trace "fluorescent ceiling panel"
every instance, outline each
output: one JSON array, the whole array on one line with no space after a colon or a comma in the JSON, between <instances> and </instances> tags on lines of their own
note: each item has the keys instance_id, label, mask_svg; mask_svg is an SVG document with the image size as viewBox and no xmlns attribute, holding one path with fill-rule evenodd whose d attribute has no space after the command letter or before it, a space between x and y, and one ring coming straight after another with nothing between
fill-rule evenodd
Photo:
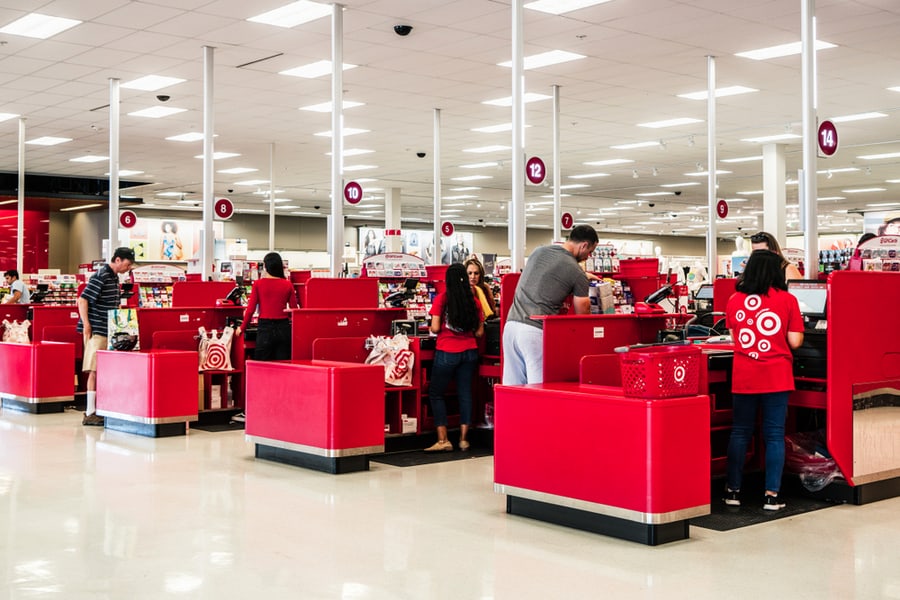
<instances>
[{"instance_id":1,"label":"fluorescent ceiling panel","mask_svg":"<svg viewBox=\"0 0 900 600\"><path fill-rule=\"evenodd\" d=\"M541 68L585 58L587 56L562 50L552 50L542 53L524 57L523 62L523 68L527 70ZM512 67L512 61L506 61L497 64L500 66L510 68Z\"/></svg>"},{"instance_id":2,"label":"fluorescent ceiling panel","mask_svg":"<svg viewBox=\"0 0 900 600\"><path fill-rule=\"evenodd\" d=\"M860 113L829 118L829 120L835 123L848 122L878 118L888 117L887 113L877 112L867 112L863 113Z\"/></svg>"},{"instance_id":3,"label":"fluorescent ceiling panel","mask_svg":"<svg viewBox=\"0 0 900 600\"><path fill-rule=\"evenodd\" d=\"M537 93L526 93L522 95L524 104L551 99L552 97L548 95ZM512 104L512 96L483 101L482 104L506 107L510 107Z\"/></svg>"},{"instance_id":4,"label":"fluorescent ceiling panel","mask_svg":"<svg viewBox=\"0 0 900 600\"><path fill-rule=\"evenodd\" d=\"M213 153L213 159L215 160L220 159L224 159L236 157L241 155L240 153L224 152L217 152L219 151ZM194 156L198 159L204 158L202 154Z\"/></svg>"},{"instance_id":5,"label":"fluorescent ceiling panel","mask_svg":"<svg viewBox=\"0 0 900 600\"><path fill-rule=\"evenodd\" d=\"M685 176L707 176L709 171L698 171L694 172L684 173ZM718 170L718 168L715 172L717 175L722 174L729 174L733 172L726 170Z\"/></svg>"},{"instance_id":6,"label":"fluorescent ceiling panel","mask_svg":"<svg viewBox=\"0 0 900 600\"><path fill-rule=\"evenodd\" d=\"M366 170L377 169L378 167L374 165L352 165L350 166L345 166L344 169L345 172L349 172Z\"/></svg>"},{"instance_id":7,"label":"fluorescent ceiling panel","mask_svg":"<svg viewBox=\"0 0 900 600\"><path fill-rule=\"evenodd\" d=\"M496 133L510 131L512 130L512 123L505 123L501 124L476 128L470 130L476 132L489 133ZM526 128L530 128L532 126L527 124L523 126Z\"/></svg>"},{"instance_id":8,"label":"fluorescent ceiling panel","mask_svg":"<svg viewBox=\"0 0 900 600\"><path fill-rule=\"evenodd\" d=\"M255 172L259 170L255 168L243 167L235 167L227 169L219 170L218 169L217 173L224 174L243 174L251 172Z\"/></svg>"},{"instance_id":9,"label":"fluorescent ceiling panel","mask_svg":"<svg viewBox=\"0 0 900 600\"><path fill-rule=\"evenodd\" d=\"M684 117L680 118L676 118L652 122L642 123L638 124L639 127L652 128L661 128L677 126L703 122L703 120L693 118Z\"/></svg>"},{"instance_id":10,"label":"fluorescent ceiling panel","mask_svg":"<svg viewBox=\"0 0 900 600\"><path fill-rule=\"evenodd\" d=\"M725 159L720 160L720 162L727 163L739 163L748 162L759 161L763 160L763 155L757 156L741 157L737 158Z\"/></svg>"},{"instance_id":11,"label":"fluorescent ceiling panel","mask_svg":"<svg viewBox=\"0 0 900 600\"><path fill-rule=\"evenodd\" d=\"M352 149L347 149L342 152L342 156L347 157L362 155L372 153L374 153L374 150L366 149L354 148L350 148ZM328 152L324 155L330 156L334 153Z\"/></svg>"},{"instance_id":12,"label":"fluorescent ceiling panel","mask_svg":"<svg viewBox=\"0 0 900 600\"><path fill-rule=\"evenodd\" d=\"M199 141L204 139L204 134L197 132L188 132L190 133L181 134L173 136L166 137L165 139L170 141L187 142Z\"/></svg>"},{"instance_id":13,"label":"fluorescent ceiling panel","mask_svg":"<svg viewBox=\"0 0 900 600\"><path fill-rule=\"evenodd\" d=\"M801 135L790 133L781 134L741 139L742 142L765 143L779 141L784 141L796 139L800 139Z\"/></svg>"},{"instance_id":14,"label":"fluorescent ceiling panel","mask_svg":"<svg viewBox=\"0 0 900 600\"><path fill-rule=\"evenodd\" d=\"M715 89L715 97L718 98L754 92L760 91L758 89L738 85L719 88ZM676 96L683 98L695 100L707 100L708 96L708 90L703 90L701 91L683 94L679 94Z\"/></svg>"},{"instance_id":15,"label":"fluorescent ceiling panel","mask_svg":"<svg viewBox=\"0 0 900 600\"><path fill-rule=\"evenodd\" d=\"M365 133L367 133L371 130L346 127L342 129L343 137ZM332 130L315 133L314 135L322 137L332 137L332 131Z\"/></svg>"},{"instance_id":16,"label":"fluorescent ceiling panel","mask_svg":"<svg viewBox=\"0 0 900 600\"><path fill-rule=\"evenodd\" d=\"M498 166L499 162L483 162L479 163L475 163L460 165L459 168L483 168L494 167Z\"/></svg>"},{"instance_id":17,"label":"fluorescent ceiling panel","mask_svg":"<svg viewBox=\"0 0 900 600\"><path fill-rule=\"evenodd\" d=\"M329 101L327 102L306 106L304 107L300 107L299 110L322 113L328 113L332 112L333 103ZM357 107L364 106L364 103L343 100L342 103L343 110Z\"/></svg>"},{"instance_id":18,"label":"fluorescent ceiling panel","mask_svg":"<svg viewBox=\"0 0 900 600\"><path fill-rule=\"evenodd\" d=\"M660 142L658 140L656 141L640 142L624 144L610 146L611 149L617 149L621 150L643 148L647 147L660 146Z\"/></svg>"},{"instance_id":19,"label":"fluorescent ceiling panel","mask_svg":"<svg viewBox=\"0 0 900 600\"><path fill-rule=\"evenodd\" d=\"M120 177L124 177L142 174L144 171L134 170L121 169L118 174ZM111 173L107 172L103 174L108 177Z\"/></svg>"},{"instance_id":20,"label":"fluorescent ceiling panel","mask_svg":"<svg viewBox=\"0 0 900 600\"><path fill-rule=\"evenodd\" d=\"M611 175L607 173L597 172L599 173L590 173L586 174L570 175L568 179L581 179L596 178L607 177Z\"/></svg>"},{"instance_id":21,"label":"fluorescent ceiling panel","mask_svg":"<svg viewBox=\"0 0 900 600\"><path fill-rule=\"evenodd\" d=\"M279 72L279 74L292 76L312 79L331 74L332 68L330 60L323 60ZM358 67L358 65L343 63L343 71Z\"/></svg>"},{"instance_id":22,"label":"fluorescent ceiling panel","mask_svg":"<svg viewBox=\"0 0 900 600\"><path fill-rule=\"evenodd\" d=\"M510 148L509 146L499 145L490 145L486 146L467 149L463 149L463 152L476 153L485 153L509 150Z\"/></svg>"},{"instance_id":23,"label":"fluorescent ceiling panel","mask_svg":"<svg viewBox=\"0 0 900 600\"><path fill-rule=\"evenodd\" d=\"M736 53L735 56L757 60L764 60L794 55L801 54L802 50L802 45L800 41L780 45ZM837 47L837 45L817 39L815 43L815 51Z\"/></svg>"},{"instance_id":24,"label":"fluorescent ceiling panel","mask_svg":"<svg viewBox=\"0 0 900 600\"><path fill-rule=\"evenodd\" d=\"M861 155L856 158L867 160L876 160L883 159L896 158L900 157L900 152L893 152L889 153L878 154L866 155Z\"/></svg>"},{"instance_id":25,"label":"fluorescent ceiling panel","mask_svg":"<svg viewBox=\"0 0 900 600\"><path fill-rule=\"evenodd\" d=\"M99 162L108 161L110 157L106 156L90 155L86 155L68 160L71 162L92 163Z\"/></svg>"},{"instance_id":26,"label":"fluorescent ceiling panel","mask_svg":"<svg viewBox=\"0 0 900 600\"><path fill-rule=\"evenodd\" d=\"M607 159L609 160L591 161L582 163L583 165L590 166L609 166L613 165L622 164L633 163L634 161L630 159Z\"/></svg>"},{"instance_id":27,"label":"fluorescent ceiling panel","mask_svg":"<svg viewBox=\"0 0 900 600\"><path fill-rule=\"evenodd\" d=\"M186 81L185 79L155 75L149 75L121 84L121 88L142 90L145 91L156 91Z\"/></svg>"},{"instance_id":28,"label":"fluorescent ceiling panel","mask_svg":"<svg viewBox=\"0 0 900 600\"><path fill-rule=\"evenodd\" d=\"M38 13L31 13L1 28L0 33L8 34L40 39L46 39L81 23L82 21L71 19L46 15Z\"/></svg>"},{"instance_id":29,"label":"fluorescent ceiling panel","mask_svg":"<svg viewBox=\"0 0 900 600\"><path fill-rule=\"evenodd\" d=\"M879 192L886 191L886 188L876 187L871 187L867 188L862 188L848 189L840 190L844 193L854 194L855 193L862 193Z\"/></svg>"},{"instance_id":30,"label":"fluorescent ceiling panel","mask_svg":"<svg viewBox=\"0 0 900 600\"><path fill-rule=\"evenodd\" d=\"M333 9L331 4L322 4L305 0L298 0L280 7L246 19L247 21L272 25L285 28L290 28L330 15Z\"/></svg>"},{"instance_id":31,"label":"fluorescent ceiling panel","mask_svg":"<svg viewBox=\"0 0 900 600\"><path fill-rule=\"evenodd\" d=\"M660 187L667 187L665 188L671 187L676 188L680 187L693 186L700 185L700 182L692 181L690 182L679 183L669 184L660 184Z\"/></svg>"},{"instance_id":32,"label":"fluorescent ceiling panel","mask_svg":"<svg viewBox=\"0 0 900 600\"><path fill-rule=\"evenodd\" d=\"M44 136L24 142L27 144L34 145L51 146L72 141L71 138L58 137L50 136Z\"/></svg>"},{"instance_id":33,"label":"fluorescent ceiling panel","mask_svg":"<svg viewBox=\"0 0 900 600\"><path fill-rule=\"evenodd\" d=\"M128 116L151 118L162 118L186 111L187 109L173 107L156 106L128 113Z\"/></svg>"},{"instance_id":34,"label":"fluorescent ceiling panel","mask_svg":"<svg viewBox=\"0 0 900 600\"><path fill-rule=\"evenodd\" d=\"M472 175L468 176L463 176L459 177L451 178L452 181L471 181L489 179L493 178L492 176L484 175Z\"/></svg>"},{"instance_id":35,"label":"fluorescent ceiling panel","mask_svg":"<svg viewBox=\"0 0 900 600\"><path fill-rule=\"evenodd\" d=\"M18 114L8 113L0 113L0 122L6 121L20 116Z\"/></svg>"},{"instance_id":36,"label":"fluorescent ceiling panel","mask_svg":"<svg viewBox=\"0 0 900 600\"><path fill-rule=\"evenodd\" d=\"M524 8L555 15L563 14L588 7L605 3L611 0L538 0L523 5Z\"/></svg>"},{"instance_id":37,"label":"fluorescent ceiling panel","mask_svg":"<svg viewBox=\"0 0 900 600\"><path fill-rule=\"evenodd\" d=\"M254 179L252 180L247 180L243 181L235 182L235 185L254 186L268 184L270 180Z\"/></svg>"},{"instance_id":38,"label":"fluorescent ceiling panel","mask_svg":"<svg viewBox=\"0 0 900 600\"><path fill-rule=\"evenodd\" d=\"M61 208L58 210L67 212L72 211L82 210L92 208L103 206L103 204L97 203L93 203L95 204L90 204L71 207Z\"/></svg>"}]
</instances>

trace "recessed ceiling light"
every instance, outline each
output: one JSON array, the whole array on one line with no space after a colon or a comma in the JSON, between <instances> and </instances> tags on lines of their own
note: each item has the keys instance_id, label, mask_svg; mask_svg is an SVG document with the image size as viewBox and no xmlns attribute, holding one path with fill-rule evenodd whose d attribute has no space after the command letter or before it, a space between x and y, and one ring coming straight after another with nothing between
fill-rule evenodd
<instances>
[{"instance_id":1,"label":"recessed ceiling light","mask_svg":"<svg viewBox=\"0 0 900 600\"><path fill-rule=\"evenodd\" d=\"M227 169L219 170L218 169L217 173L224 174L243 174L251 172L255 172L259 170L255 168L243 167L235 167Z\"/></svg>"},{"instance_id":2,"label":"recessed ceiling light","mask_svg":"<svg viewBox=\"0 0 900 600\"><path fill-rule=\"evenodd\" d=\"M585 58L587 56L571 52L560 50L552 50L523 58L523 68L527 70L545 67ZM497 64L500 66L510 68L512 67L512 61L506 61Z\"/></svg>"},{"instance_id":3,"label":"recessed ceiling light","mask_svg":"<svg viewBox=\"0 0 900 600\"><path fill-rule=\"evenodd\" d=\"M128 89L134 89L146 91L154 91L180 83L184 82L187 80L179 78L155 75L149 75L124 83L122 83L120 87Z\"/></svg>"},{"instance_id":4,"label":"recessed ceiling light","mask_svg":"<svg viewBox=\"0 0 900 600\"><path fill-rule=\"evenodd\" d=\"M275 198L273 203L280 203L291 202L292 200L288 198ZM271 203L269 199L264 199L263 202L269 204L267 203Z\"/></svg>"},{"instance_id":5,"label":"recessed ceiling light","mask_svg":"<svg viewBox=\"0 0 900 600\"><path fill-rule=\"evenodd\" d=\"M721 159L720 162L727 163L739 163L748 162L759 161L763 160L763 155L758 155L760 156L755 156L743 157L727 159Z\"/></svg>"},{"instance_id":6,"label":"recessed ceiling light","mask_svg":"<svg viewBox=\"0 0 900 600\"><path fill-rule=\"evenodd\" d=\"M355 128L344 127L342 131L344 137L365 133L368 133L370 130ZM328 131L319 132L314 134L315 136L326 137L332 137L332 131L330 130Z\"/></svg>"},{"instance_id":7,"label":"recessed ceiling light","mask_svg":"<svg viewBox=\"0 0 900 600\"><path fill-rule=\"evenodd\" d=\"M279 74L312 79L331 74L332 68L330 60L323 60L279 72ZM343 71L358 67L357 65L343 63Z\"/></svg>"},{"instance_id":8,"label":"recessed ceiling light","mask_svg":"<svg viewBox=\"0 0 900 600\"><path fill-rule=\"evenodd\" d=\"M826 174L831 173L831 174L848 172L852 172L859 171L859 168L851 167L845 168L834 168L822 170L818 170L816 174Z\"/></svg>"},{"instance_id":9,"label":"recessed ceiling light","mask_svg":"<svg viewBox=\"0 0 900 600\"><path fill-rule=\"evenodd\" d=\"M695 172L684 173L685 176L706 176L709 174L708 171L699 171ZM718 169L715 171L716 175L723 174L729 174L733 172L726 170L720 170Z\"/></svg>"},{"instance_id":10,"label":"recessed ceiling light","mask_svg":"<svg viewBox=\"0 0 900 600\"><path fill-rule=\"evenodd\" d=\"M849 194L858 193L865 193L886 191L886 188L876 187L871 187L867 188L862 188L848 189L840 190L844 193L851 193Z\"/></svg>"},{"instance_id":11,"label":"recessed ceiling light","mask_svg":"<svg viewBox=\"0 0 900 600\"><path fill-rule=\"evenodd\" d=\"M463 149L463 152L476 153L485 153L509 150L510 148L509 146L499 145L490 145L486 146L467 149Z\"/></svg>"},{"instance_id":12,"label":"recessed ceiling light","mask_svg":"<svg viewBox=\"0 0 900 600\"><path fill-rule=\"evenodd\" d=\"M236 208L237 212L244 213L263 213L267 212L266 210L262 209L255 209L239 208L241 209L237 209Z\"/></svg>"},{"instance_id":13,"label":"recessed ceiling light","mask_svg":"<svg viewBox=\"0 0 900 600\"><path fill-rule=\"evenodd\" d=\"M476 132L489 133L496 133L510 131L512 130L512 123L505 123L501 124L476 128L470 130ZM527 124L523 126L526 128L530 128L532 126Z\"/></svg>"},{"instance_id":14,"label":"recessed ceiling light","mask_svg":"<svg viewBox=\"0 0 900 600\"><path fill-rule=\"evenodd\" d=\"M583 179L594 178L607 177L611 174L598 172L599 173L590 173L586 174L570 175L568 179Z\"/></svg>"},{"instance_id":15,"label":"recessed ceiling light","mask_svg":"<svg viewBox=\"0 0 900 600\"><path fill-rule=\"evenodd\" d=\"M543 198L547 198L550 199L555 198L555 196L551 194L549 195L543 195L539 197ZM569 197L573 196L570 194L560 194L560 198Z\"/></svg>"},{"instance_id":16,"label":"recessed ceiling light","mask_svg":"<svg viewBox=\"0 0 900 600\"><path fill-rule=\"evenodd\" d=\"M900 86L893 86L895 87L892 87L886 88L891 91L900 92Z\"/></svg>"},{"instance_id":17,"label":"recessed ceiling light","mask_svg":"<svg viewBox=\"0 0 900 600\"><path fill-rule=\"evenodd\" d=\"M765 143L779 141L783 141L795 139L800 139L801 135L790 133L784 133L782 134L741 139L740 141L756 143Z\"/></svg>"},{"instance_id":18,"label":"recessed ceiling light","mask_svg":"<svg viewBox=\"0 0 900 600\"><path fill-rule=\"evenodd\" d=\"M761 190L753 190L751 191L738 191L737 194L742 195L763 195L765 191Z\"/></svg>"},{"instance_id":19,"label":"recessed ceiling light","mask_svg":"<svg viewBox=\"0 0 900 600\"><path fill-rule=\"evenodd\" d=\"M224 152L219 152L217 151L213 153L213 159L215 160L220 159L224 159L236 157L241 155L240 153ZM202 154L194 156L194 158L200 159L204 158Z\"/></svg>"},{"instance_id":20,"label":"recessed ceiling light","mask_svg":"<svg viewBox=\"0 0 900 600\"><path fill-rule=\"evenodd\" d=\"M639 127L652 128L661 128L677 126L704 122L700 119L683 117L681 118L676 118L652 122L642 123L638 124Z\"/></svg>"},{"instance_id":21,"label":"recessed ceiling light","mask_svg":"<svg viewBox=\"0 0 900 600\"><path fill-rule=\"evenodd\" d=\"M525 93L523 96L523 102L527 104L528 103L551 99L552 97L548 95L536 93ZM512 96L483 101L482 104L506 107L510 107L512 104Z\"/></svg>"},{"instance_id":22,"label":"recessed ceiling light","mask_svg":"<svg viewBox=\"0 0 900 600\"><path fill-rule=\"evenodd\" d=\"M874 160L883 159L896 158L900 157L900 152L891 152L891 153L864 155L859 156L856 158L867 160Z\"/></svg>"},{"instance_id":23,"label":"recessed ceiling light","mask_svg":"<svg viewBox=\"0 0 900 600\"><path fill-rule=\"evenodd\" d=\"M27 144L34 145L51 146L72 141L72 139L70 138L47 136L44 136L24 142Z\"/></svg>"},{"instance_id":24,"label":"recessed ceiling light","mask_svg":"<svg viewBox=\"0 0 900 600\"><path fill-rule=\"evenodd\" d=\"M171 141L188 142L199 141L204 139L204 134L199 132L188 132L190 133L181 134L173 136L166 137L165 139Z\"/></svg>"},{"instance_id":25,"label":"recessed ceiling light","mask_svg":"<svg viewBox=\"0 0 900 600\"><path fill-rule=\"evenodd\" d=\"M459 177L451 178L451 181L470 181L490 179L494 177L487 175L471 175L469 176L463 176Z\"/></svg>"},{"instance_id":26,"label":"recessed ceiling light","mask_svg":"<svg viewBox=\"0 0 900 600\"><path fill-rule=\"evenodd\" d=\"M235 185L250 186L255 186L259 185L268 184L270 180L254 179L252 180L247 180L235 182Z\"/></svg>"},{"instance_id":27,"label":"recessed ceiling light","mask_svg":"<svg viewBox=\"0 0 900 600\"><path fill-rule=\"evenodd\" d=\"M886 203L870 203L865 205L868 207L882 207L895 206L899 204L900 204L900 202L888 202Z\"/></svg>"},{"instance_id":28,"label":"recessed ceiling light","mask_svg":"<svg viewBox=\"0 0 900 600\"><path fill-rule=\"evenodd\" d=\"M459 187L451 188L450 191L471 191L483 189L481 187L475 186L465 186L463 187Z\"/></svg>"},{"instance_id":29,"label":"recessed ceiling light","mask_svg":"<svg viewBox=\"0 0 900 600\"><path fill-rule=\"evenodd\" d=\"M861 113L832 117L829 120L835 123L848 122L878 118L888 117L887 113L877 112L864 112L866 113Z\"/></svg>"},{"instance_id":30,"label":"recessed ceiling light","mask_svg":"<svg viewBox=\"0 0 900 600\"><path fill-rule=\"evenodd\" d=\"M591 186L588 184L566 184L564 185L560 185L560 190L567 189L572 189L587 188Z\"/></svg>"},{"instance_id":31,"label":"recessed ceiling light","mask_svg":"<svg viewBox=\"0 0 900 600\"><path fill-rule=\"evenodd\" d=\"M820 201L834 201L843 200L847 199L845 197L837 196L832 196L830 197L818 197L817 200Z\"/></svg>"},{"instance_id":32,"label":"recessed ceiling light","mask_svg":"<svg viewBox=\"0 0 900 600\"><path fill-rule=\"evenodd\" d=\"M19 116L18 114L6 113L0 113L0 122L6 121Z\"/></svg>"},{"instance_id":33,"label":"recessed ceiling light","mask_svg":"<svg viewBox=\"0 0 900 600\"><path fill-rule=\"evenodd\" d=\"M272 25L280 27L289 28L330 15L333 10L332 5L313 2L306 0L298 0L288 4L246 19L247 21Z\"/></svg>"},{"instance_id":34,"label":"recessed ceiling light","mask_svg":"<svg viewBox=\"0 0 900 600\"><path fill-rule=\"evenodd\" d=\"M622 150L627 149L632 149L648 147L659 146L660 144L658 140L654 141L640 142L624 144L610 146L611 149L618 149Z\"/></svg>"},{"instance_id":35,"label":"recessed ceiling light","mask_svg":"<svg viewBox=\"0 0 900 600\"><path fill-rule=\"evenodd\" d=\"M71 162L91 163L107 161L109 160L109 156L90 155L86 155L68 160Z\"/></svg>"},{"instance_id":36,"label":"recessed ceiling light","mask_svg":"<svg viewBox=\"0 0 900 600\"><path fill-rule=\"evenodd\" d=\"M661 187L669 188L670 187L674 188L700 185L700 182L693 181L689 182L680 183L666 184L660 184L660 188Z\"/></svg>"},{"instance_id":37,"label":"recessed ceiling light","mask_svg":"<svg viewBox=\"0 0 900 600\"><path fill-rule=\"evenodd\" d=\"M800 41L780 45L742 52L736 53L735 56L747 58L755 60L763 60L801 54L802 50L802 45ZM835 44L829 43L818 39L815 43L815 51L837 47Z\"/></svg>"},{"instance_id":38,"label":"recessed ceiling light","mask_svg":"<svg viewBox=\"0 0 900 600\"><path fill-rule=\"evenodd\" d=\"M161 118L186 111L187 109L172 107L156 106L133 112L127 113L130 116L150 118Z\"/></svg>"},{"instance_id":39,"label":"recessed ceiling light","mask_svg":"<svg viewBox=\"0 0 900 600\"><path fill-rule=\"evenodd\" d=\"M5 26L0 29L0 33L3 33L41 39L46 39L81 23L83 21L59 17L50 16L38 13L31 13L20 18Z\"/></svg>"},{"instance_id":40,"label":"recessed ceiling light","mask_svg":"<svg viewBox=\"0 0 900 600\"><path fill-rule=\"evenodd\" d=\"M461 194L458 195L444 196L443 195L442 200L446 201L455 200L474 199L479 197L475 195ZM465 206L465 204L461 204L458 206Z\"/></svg>"},{"instance_id":41,"label":"recessed ceiling light","mask_svg":"<svg viewBox=\"0 0 900 600\"><path fill-rule=\"evenodd\" d=\"M731 86L715 89L715 96L717 98L755 92L760 91L757 89L738 85L736 86ZM683 98L697 100L706 100L708 97L708 90L703 90L701 91L683 94L679 94L676 96Z\"/></svg>"},{"instance_id":42,"label":"recessed ceiling light","mask_svg":"<svg viewBox=\"0 0 900 600\"><path fill-rule=\"evenodd\" d=\"M59 210L64 212L81 210L98 207L103 206L103 204L99 203L93 203L89 204L64 208L60 208Z\"/></svg>"},{"instance_id":43,"label":"recessed ceiling light","mask_svg":"<svg viewBox=\"0 0 900 600\"><path fill-rule=\"evenodd\" d=\"M330 101L322 103L298 108L301 110L322 113L328 113L332 112L333 103ZM364 106L364 103L344 100L342 103L342 109L345 110L361 106Z\"/></svg>"},{"instance_id":44,"label":"recessed ceiling light","mask_svg":"<svg viewBox=\"0 0 900 600\"><path fill-rule=\"evenodd\" d=\"M674 192L668 192L662 191L660 192L656 192L638 193L634 195L642 197L650 197L665 196L674 195Z\"/></svg>"},{"instance_id":45,"label":"recessed ceiling light","mask_svg":"<svg viewBox=\"0 0 900 600\"><path fill-rule=\"evenodd\" d=\"M536 0L536 1L525 4L524 8L555 15L558 15L588 7L602 4L611 0Z\"/></svg>"},{"instance_id":46,"label":"recessed ceiling light","mask_svg":"<svg viewBox=\"0 0 900 600\"><path fill-rule=\"evenodd\" d=\"M120 177L124 177L136 175L144 173L143 171L123 169L121 169L118 173ZM109 171L103 174L106 176L110 176Z\"/></svg>"},{"instance_id":47,"label":"recessed ceiling light","mask_svg":"<svg viewBox=\"0 0 900 600\"><path fill-rule=\"evenodd\" d=\"M596 161L583 162L582 164L588 166L609 166L613 165L622 164L632 163L635 161L628 159L622 159L612 159Z\"/></svg>"},{"instance_id":48,"label":"recessed ceiling light","mask_svg":"<svg viewBox=\"0 0 900 600\"><path fill-rule=\"evenodd\" d=\"M494 167L498 166L498 162L493 161L491 162L484 162L459 165L460 168L483 168Z\"/></svg>"},{"instance_id":49,"label":"recessed ceiling light","mask_svg":"<svg viewBox=\"0 0 900 600\"><path fill-rule=\"evenodd\" d=\"M349 172L365 170L377 169L378 167L374 165L353 165L349 166L344 166L344 171Z\"/></svg>"},{"instance_id":50,"label":"recessed ceiling light","mask_svg":"<svg viewBox=\"0 0 900 600\"><path fill-rule=\"evenodd\" d=\"M157 196L164 197L180 197L186 194L183 193L185 192L166 191L168 192L160 192L156 194Z\"/></svg>"},{"instance_id":51,"label":"recessed ceiling light","mask_svg":"<svg viewBox=\"0 0 900 600\"><path fill-rule=\"evenodd\" d=\"M342 156L347 157L362 155L372 153L374 152L374 150L366 149L353 148L351 149L347 149L342 152ZM330 156L334 153L328 152L324 155Z\"/></svg>"}]
</instances>

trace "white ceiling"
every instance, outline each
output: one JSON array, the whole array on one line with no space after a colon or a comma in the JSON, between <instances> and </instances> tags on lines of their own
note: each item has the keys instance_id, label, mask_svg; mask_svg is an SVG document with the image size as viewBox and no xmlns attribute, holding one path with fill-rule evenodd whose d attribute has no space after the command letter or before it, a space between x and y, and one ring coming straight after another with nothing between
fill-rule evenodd
<instances>
[{"instance_id":1,"label":"white ceiling","mask_svg":"<svg viewBox=\"0 0 900 600\"><path fill-rule=\"evenodd\" d=\"M285 0L0 0L0 27L32 11L80 20L84 23L44 41L0 33L0 111L27 117L27 140L46 135L72 137L74 141L50 147L26 146L27 172L103 178L109 163L77 164L68 159L91 153L108 156L109 77L125 82L149 74L179 77L188 81L154 92L121 89L121 168L144 172L124 179L147 182L136 191L152 209L171 205L179 198L162 198L160 192L183 192L188 199L202 197L202 142L174 143L164 137L203 129L203 45L215 46L215 150L241 153L242 156L216 161L216 170L242 166L259 170L243 175L215 174L215 196L229 196L240 210L266 209L257 188L237 185L242 179L269 179L270 144L275 144L274 177L288 203L279 212L329 212L331 138L312 135L331 129L331 115L298 110L298 107L330 101L330 76L310 80L280 75L279 71L331 57L331 18L322 19L290 29L246 21L248 17L282 6ZM707 55L715 55L718 87L743 84L760 92L720 98L716 104L719 160L761 154L761 147L741 138L801 131L801 61L799 55L760 62L734 56L737 52L800 40L800 0L618 0L559 16L525 10L525 55L561 48L588 58L526 72L526 91L551 95L551 86L560 85L561 184L588 183L590 187L564 191L563 208L604 231L706 235L706 178L683 174L707 168L706 122L654 130L636 124L677 117L706 118L706 102L683 99L676 95L706 89ZM346 0L344 13L344 61L360 66L343 73L344 99L366 103L345 111L345 125L371 132L345 138L345 147L375 151L345 159L345 165L377 165L345 176L377 180L363 185L370 199L343 211L350 220L363 210L384 211L383 190L400 187L406 226L432 222L433 109L441 108L442 195L475 194L478 198L444 201L445 206L464 201L463 212L446 214L457 225L506 224L506 203L510 198L510 150L482 154L463 151L488 144L510 145L510 133L473 133L472 128L511 122L510 109L482 104L482 101L511 95L510 70L496 65L511 58L511 4L506 0ZM819 197L844 196L845 200L819 201L820 232L861 231L860 218L852 213L871 203L900 202L900 159L862 161L860 155L900 151L900 93L886 89L900 84L900 4L896 0L818 0L818 37L839 47L818 52L819 118L881 110L889 116L838 125L841 145L835 158L819 159L818 169L857 167L859 171L817 177ZM732 204L729 218L718 227L725 235L739 226L756 229L762 196L741 196L739 193L762 189L762 161L718 166L733 172L720 176L718 198L746 198ZM526 154L542 157L552 172L552 103L549 101L527 104ZM17 170L16 119L0 123L0 171ZM188 110L163 119L136 118L126 113L160 104L158 93L172 97L165 105ZM638 193L674 190L659 185L695 181L681 195L645 199L641 205L616 203L639 200ZM802 163L800 144L787 145L787 178L794 179ZM526 204L549 201L553 187L526 187ZM666 148L611 150L611 145L663 139ZM551 227L552 208L528 213L529 227ZM584 162L626 157L634 163L598 168ZM501 166L467 170L460 165L502 160ZM452 179L478 173L492 178L469 184ZM846 194L846 188L883 187L886 192ZM413 25L413 32L402 38L392 31L395 24ZM788 231L797 227L796 209L787 210ZM601 171L611 175L582 180L570 176ZM788 185L788 204L796 205L797 185ZM364 218L377 224L384 213L368 212ZM476 192L456 192L455 187L478 185Z\"/></svg>"}]
</instances>

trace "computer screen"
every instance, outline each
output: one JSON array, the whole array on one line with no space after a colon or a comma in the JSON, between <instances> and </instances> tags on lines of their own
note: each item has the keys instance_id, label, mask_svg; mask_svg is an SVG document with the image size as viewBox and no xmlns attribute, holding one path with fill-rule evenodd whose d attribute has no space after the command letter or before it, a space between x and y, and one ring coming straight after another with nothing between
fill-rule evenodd
<instances>
[{"instance_id":1,"label":"computer screen","mask_svg":"<svg viewBox=\"0 0 900 600\"><path fill-rule=\"evenodd\" d=\"M694 298L697 300L713 300L713 285L707 284L702 285L696 290Z\"/></svg>"},{"instance_id":2,"label":"computer screen","mask_svg":"<svg viewBox=\"0 0 900 600\"><path fill-rule=\"evenodd\" d=\"M788 283L788 291L796 297L799 303L801 313L808 316L814 315L824 317L826 313L827 289L827 285L825 281L808 280L790 280Z\"/></svg>"}]
</instances>

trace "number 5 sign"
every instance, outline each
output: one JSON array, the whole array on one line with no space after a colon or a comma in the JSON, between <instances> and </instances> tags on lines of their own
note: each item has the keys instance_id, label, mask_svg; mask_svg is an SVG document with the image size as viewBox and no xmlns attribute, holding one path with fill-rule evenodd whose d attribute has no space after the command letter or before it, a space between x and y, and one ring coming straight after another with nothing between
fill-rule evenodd
<instances>
[{"instance_id":1,"label":"number 5 sign","mask_svg":"<svg viewBox=\"0 0 900 600\"><path fill-rule=\"evenodd\" d=\"M544 181L546 174L546 170L544 162L538 157L531 157L526 163L526 176L529 182L535 185L539 185Z\"/></svg>"}]
</instances>

